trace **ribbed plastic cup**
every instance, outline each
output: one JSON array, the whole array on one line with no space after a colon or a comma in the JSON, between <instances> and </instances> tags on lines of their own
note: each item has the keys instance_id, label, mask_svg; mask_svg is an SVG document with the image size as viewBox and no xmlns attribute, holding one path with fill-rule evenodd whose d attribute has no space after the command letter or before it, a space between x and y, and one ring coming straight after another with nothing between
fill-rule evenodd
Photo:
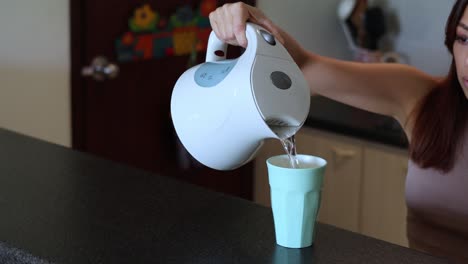
<instances>
[{"instance_id":1,"label":"ribbed plastic cup","mask_svg":"<svg viewBox=\"0 0 468 264\"><path fill-rule=\"evenodd\" d=\"M319 157L308 155L297 155L300 164L298 168L291 168L290 162L287 155L280 155L272 157L267 160L268 174L271 193L271 200L275 229L276 241L278 245L289 248L304 248L312 245L314 241L316 221L320 206L324 173L327 162L323 159Z\"/></svg>"}]
</instances>

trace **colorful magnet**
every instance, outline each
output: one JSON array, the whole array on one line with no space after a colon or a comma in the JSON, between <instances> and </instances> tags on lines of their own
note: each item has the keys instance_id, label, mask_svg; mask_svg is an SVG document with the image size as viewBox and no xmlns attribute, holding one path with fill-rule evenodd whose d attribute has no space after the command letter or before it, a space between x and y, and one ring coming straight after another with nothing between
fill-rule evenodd
<instances>
[{"instance_id":1,"label":"colorful magnet","mask_svg":"<svg viewBox=\"0 0 468 264\"><path fill-rule=\"evenodd\" d=\"M114 42L118 60L122 62L129 61L145 60L155 58L159 58L167 56L177 56L190 54L193 50L200 51L206 50L207 41L211 30L208 16L210 12L216 9L216 0L203 0L199 2L199 6L195 9L188 5L184 5L180 7L172 14L168 16L164 16L153 9L149 4L145 4L136 8L128 21L128 29Z\"/></svg>"},{"instance_id":2,"label":"colorful magnet","mask_svg":"<svg viewBox=\"0 0 468 264\"><path fill-rule=\"evenodd\" d=\"M134 15L129 21L129 28L134 32L151 32L155 30L156 26L157 20L159 17L157 13L153 11L149 5L150 4L146 4L139 8L138 8L134 11Z\"/></svg>"}]
</instances>

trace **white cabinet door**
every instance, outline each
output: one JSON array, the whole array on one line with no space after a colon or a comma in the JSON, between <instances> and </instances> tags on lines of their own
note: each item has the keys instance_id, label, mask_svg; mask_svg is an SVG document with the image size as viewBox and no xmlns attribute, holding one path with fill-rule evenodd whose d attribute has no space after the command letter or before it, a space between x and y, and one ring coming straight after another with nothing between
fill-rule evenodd
<instances>
[{"instance_id":1,"label":"white cabinet door","mask_svg":"<svg viewBox=\"0 0 468 264\"><path fill-rule=\"evenodd\" d=\"M318 131L304 128L298 133L296 141L298 154L309 154L319 156L327 160L327 165L322 194L322 201L319 213L319 221L356 232L359 232L360 192L360 183L362 171L361 165L362 161L362 147L350 141L334 135L325 134Z\"/></svg>"},{"instance_id":2,"label":"white cabinet door","mask_svg":"<svg viewBox=\"0 0 468 264\"><path fill-rule=\"evenodd\" d=\"M402 151L396 151L385 148L376 148L366 147L364 153L364 160L362 186L361 233L397 244L404 246L408 246L406 235L406 205L404 196L405 184L405 179L407 171L408 157L407 153Z\"/></svg>"}]
</instances>

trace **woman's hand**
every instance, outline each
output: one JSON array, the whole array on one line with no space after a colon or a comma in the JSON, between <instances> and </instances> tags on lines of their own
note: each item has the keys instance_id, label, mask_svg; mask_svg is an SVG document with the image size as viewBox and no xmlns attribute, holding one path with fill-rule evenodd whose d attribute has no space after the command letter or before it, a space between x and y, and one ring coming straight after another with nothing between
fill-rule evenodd
<instances>
[{"instance_id":1,"label":"woman's hand","mask_svg":"<svg viewBox=\"0 0 468 264\"><path fill-rule=\"evenodd\" d=\"M232 45L241 46L245 48L247 47L246 28L246 22L248 21L262 26L275 36L276 39L284 45L284 39L279 28L258 9L242 2L236 2L238 3L226 4L218 8L214 11L210 13L209 17L211 26L217 37L224 42Z\"/></svg>"}]
</instances>

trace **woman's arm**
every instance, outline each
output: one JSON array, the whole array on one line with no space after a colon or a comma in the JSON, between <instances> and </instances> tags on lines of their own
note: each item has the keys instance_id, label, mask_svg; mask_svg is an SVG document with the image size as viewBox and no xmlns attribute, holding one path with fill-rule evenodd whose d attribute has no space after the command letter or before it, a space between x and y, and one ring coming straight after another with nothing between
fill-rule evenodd
<instances>
[{"instance_id":1,"label":"woman's arm","mask_svg":"<svg viewBox=\"0 0 468 264\"><path fill-rule=\"evenodd\" d=\"M407 119L416 105L431 89L437 85L437 80L411 66L401 64L371 63L361 63L338 60L307 53L305 62L300 66L312 91L329 98L355 107L376 113L394 117L405 127Z\"/></svg>"},{"instance_id":2,"label":"woman's arm","mask_svg":"<svg viewBox=\"0 0 468 264\"><path fill-rule=\"evenodd\" d=\"M245 47L248 45L245 33L246 21L251 21L268 29L285 47L303 72L312 92L355 107L376 113L395 117L405 127L409 115L421 98L437 85L437 80L413 67L401 64L379 63L361 63L338 60L317 55L307 51L293 38L272 22L257 8L239 2L234 4L226 4L210 14L210 21L215 32L219 38L233 45L240 45Z\"/></svg>"}]
</instances>

